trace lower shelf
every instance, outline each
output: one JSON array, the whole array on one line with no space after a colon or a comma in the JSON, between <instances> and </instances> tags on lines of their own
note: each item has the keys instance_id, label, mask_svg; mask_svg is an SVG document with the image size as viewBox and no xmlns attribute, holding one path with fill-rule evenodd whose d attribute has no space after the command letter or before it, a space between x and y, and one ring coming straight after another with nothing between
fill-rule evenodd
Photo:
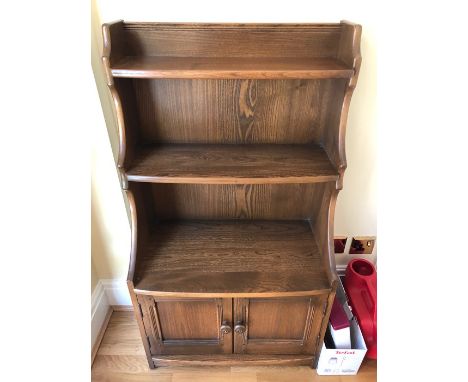
<instances>
[{"instance_id":1,"label":"lower shelf","mask_svg":"<svg viewBox=\"0 0 468 382\"><path fill-rule=\"evenodd\" d=\"M148 242L138 253L134 281L135 292L143 294L178 295L220 297L228 296L235 297L273 296L278 294L295 296L323 293L331 288L312 231L307 221L167 221L152 225Z\"/></svg>"}]
</instances>

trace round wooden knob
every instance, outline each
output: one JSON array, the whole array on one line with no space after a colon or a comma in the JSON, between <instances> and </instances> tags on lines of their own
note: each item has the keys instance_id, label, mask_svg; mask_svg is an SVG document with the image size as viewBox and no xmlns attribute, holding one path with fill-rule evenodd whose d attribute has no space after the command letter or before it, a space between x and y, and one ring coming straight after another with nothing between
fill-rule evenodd
<instances>
[{"instance_id":1,"label":"round wooden knob","mask_svg":"<svg viewBox=\"0 0 468 382\"><path fill-rule=\"evenodd\" d=\"M229 325L227 321L223 321L221 326L220 329L221 333L224 334L229 334L232 330L231 326Z\"/></svg>"},{"instance_id":2,"label":"round wooden knob","mask_svg":"<svg viewBox=\"0 0 468 382\"><path fill-rule=\"evenodd\" d=\"M241 323L237 323L235 326L234 331L239 334L240 334L244 333L246 329L245 325L244 325Z\"/></svg>"}]
</instances>

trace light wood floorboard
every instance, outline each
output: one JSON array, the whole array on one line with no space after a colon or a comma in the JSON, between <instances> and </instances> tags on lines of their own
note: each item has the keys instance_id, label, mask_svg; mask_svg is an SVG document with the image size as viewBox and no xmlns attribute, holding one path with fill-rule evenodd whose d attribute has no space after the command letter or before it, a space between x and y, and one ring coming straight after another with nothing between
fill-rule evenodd
<instances>
[{"instance_id":1,"label":"light wood floorboard","mask_svg":"<svg viewBox=\"0 0 468 382\"><path fill-rule=\"evenodd\" d=\"M285 381L304 382L376 382L376 371L377 367L375 361L365 360L357 376L318 376L315 370L308 367L265 366L257 367L250 366L220 367L209 366L201 367L164 367L153 370L149 369L136 322L132 311L114 311L112 315L100 347L97 353L92 369L92 382L144 382L148 381L155 382L222 382L226 381L247 382L281 382Z\"/></svg>"}]
</instances>

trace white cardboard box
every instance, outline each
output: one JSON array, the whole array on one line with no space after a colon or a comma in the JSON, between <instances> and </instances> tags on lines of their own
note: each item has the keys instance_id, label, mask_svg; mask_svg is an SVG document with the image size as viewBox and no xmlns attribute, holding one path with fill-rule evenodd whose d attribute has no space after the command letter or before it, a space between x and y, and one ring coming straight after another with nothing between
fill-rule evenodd
<instances>
[{"instance_id":1,"label":"white cardboard box","mask_svg":"<svg viewBox=\"0 0 468 382\"><path fill-rule=\"evenodd\" d=\"M334 329L331 323L328 324L328 329L332 335L333 341L338 348L347 349L351 349L350 332L350 327L342 328L338 330L334 330Z\"/></svg>"},{"instance_id":2,"label":"white cardboard box","mask_svg":"<svg viewBox=\"0 0 468 382\"><path fill-rule=\"evenodd\" d=\"M324 340L322 348L316 370L319 375L356 375L367 351L366 345L356 318L352 314L347 303L345 292L340 282L339 283L336 296L343 305L345 312L350 319L351 349L343 349L327 348Z\"/></svg>"}]
</instances>

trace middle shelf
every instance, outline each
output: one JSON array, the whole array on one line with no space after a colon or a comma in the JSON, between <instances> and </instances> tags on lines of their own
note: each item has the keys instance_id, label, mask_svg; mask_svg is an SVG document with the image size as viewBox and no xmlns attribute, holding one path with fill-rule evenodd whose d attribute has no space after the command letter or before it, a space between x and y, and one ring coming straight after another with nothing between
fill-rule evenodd
<instances>
[{"instance_id":1,"label":"middle shelf","mask_svg":"<svg viewBox=\"0 0 468 382\"><path fill-rule=\"evenodd\" d=\"M142 147L137 150L134 160L126 172L128 181L159 183L188 183L211 184L245 184L312 183L319 182L336 181L339 176L324 150L320 146L313 144L303 145L261 144L235 145L231 144L166 144Z\"/></svg>"},{"instance_id":2,"label":"middle shelf","mask_svg":"<svg viewBox=\"0 0 468 382\"><path fill-rule=\"evenodd\" d=\"M309 223L305 220L291 221L231 220L218 221L211 220L196 220L192 221L163 221L152 224L149 228L148 238L138 251L134 281L137 292L142 293L156 292L166 294L208 295L221 297L227 295L240 297L245 294L257 294L280 293L292 295L301 295L315 293L322 293L330 288L319 250Z\"/></svg>"}]
</instances>

